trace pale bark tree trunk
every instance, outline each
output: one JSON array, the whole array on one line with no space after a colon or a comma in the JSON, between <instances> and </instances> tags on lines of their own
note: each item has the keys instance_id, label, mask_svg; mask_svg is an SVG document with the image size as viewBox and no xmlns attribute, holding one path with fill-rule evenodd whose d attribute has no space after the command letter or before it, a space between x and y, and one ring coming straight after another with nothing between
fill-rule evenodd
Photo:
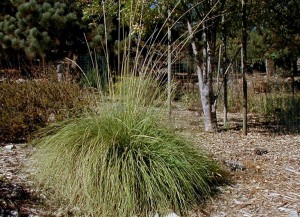
<instances>
[{"instance_id":1,"label":"pale bark tree trunk","mask_svg":"<svg viewBox=\"0 0 300 217\"><path fill-rule=\"evenodd\" d=\"M192 28L190 22L187 23L189 33L192 40L192 45L194 57L197 67L197 72L199 84L199 89L203 111L204 117L204 121L205 131L215 131L217 125L216 120L216 112L213 106L213 101L214 101L213 97L212 82L212 70L211 55L210 46L208 42L207 37L205 30L205 21L203 27L203 42L206 44L203 48L203 60L202 65L199 60L198 50L196 44L194 40L194 36Z\"/></svg>"},{"instance_id":2,"label":"pale bark tree trunk","mask_svg":"<svg viewBox=\"0 0 300 217\"><path fill-rule=\"evenodd\" d=\"M216 109L215 96L213 90L212 82L213 62L213 55L215 50L216 40L217 34L216 33L219 22L219 17L216 13L216 10L223 11L226 1L212 0L206 0L202 2L201 7L195 7L195 10L189 14L188 23L188 29L192 45L194 57L197 67L197 72L199 83L199 88L200 94L204 117L204 123L206 131L215 131L217 127ZM195 14L199 18L194 22L202 21L201 26L202 28L200 33L196 33L199 38L203 43L203 45L200 49L202 49L202 55L198 53L199 51L197 47L196 42L194 35L191 24ZM189 9L189 7L185 1L181 1L185 9Z\"/></svg>"}]
</instances>

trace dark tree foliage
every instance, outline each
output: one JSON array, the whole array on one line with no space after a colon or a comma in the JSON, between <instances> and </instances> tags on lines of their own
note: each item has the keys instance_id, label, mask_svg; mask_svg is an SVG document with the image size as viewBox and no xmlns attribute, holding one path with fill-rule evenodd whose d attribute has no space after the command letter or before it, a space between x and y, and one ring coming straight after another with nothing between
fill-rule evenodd
<instances>
[{"instance_id":1,"label":"dark tree foliage","mask_svg":"<svg viewBox=\"0 0 300 217\"><path fill-rule=\"evenodd\" d=\"M16 8L15 13L8 13L1 19L0 26L0 45L2 49L12 49L23 52L30 58L36 57L50 60L59 58L70 55L70 52L78 52L84 45L84 40L83 36L84 30L84 26L81 20L81 12L75 3L71 1L54 1L50 0L44 1L31 0L29 1L11 1ZM7 6L8 4L2 3Z\"/></svg>"},{"instance_id":2,"label":"dark tree foliage","mask_svg":"<svg viewBox=\"0 0 300 217\"><path fill-rule=\"evenodd\" d=\"M16 7L11 0L4 0L0 1L0 19L2 20L5 15L13 15L15 14L17 9Z\"/></svg>"},{"instance_id":3,"label":"dark tree foliage","mask_svg":"<svg viewBox=\"0 0 300 217\"><path fill-rule=\"evenodd\" d=\"M293 0L286 1L276 0L265 0L261 1L251 1L251 5L249 6L250 14L248 18L251 33L249 34L254 38L250 38L250 43L252 43L253 51L258 53L252 56L255 58L270 58L276 60L284 59L288 56L296 56L300 54L300 10L300 2Z\"/></svg>"}]
</instances>

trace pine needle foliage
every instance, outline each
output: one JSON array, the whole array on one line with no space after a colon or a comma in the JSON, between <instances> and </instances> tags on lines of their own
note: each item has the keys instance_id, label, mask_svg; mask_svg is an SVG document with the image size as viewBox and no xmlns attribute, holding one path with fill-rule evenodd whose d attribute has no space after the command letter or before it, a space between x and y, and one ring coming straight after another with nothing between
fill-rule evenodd
<instances>
[{"instance_id":1,"label":"pine needle foliage","mask_svg":"<svg viewBox=\"0 0 300 217\"><path fill-rule=\"evenodd\" d=\"M71 207L80 206L83 216L103 216L107 217L114 216L126 217L131 216L154 216L156 212L160 214L165 214L172 210L178 213L186 214L190 208L212 192L215 185L223 180L222 172L217 164L210 159L206 154L201 152L190 142L178 135L169 127L163 123L162 113L152 104L158 96L153 89L147 89L153 86L153 81L140 78L133 77L122 79L118 86L119 91L109 101L103 102L97 112L84 117L73 119L50 128L45 131L44 137L36 141L37 151L32 157L37 173L34 178L46 189L51 190L53 200Z\"/></svg>"}]
</instances>

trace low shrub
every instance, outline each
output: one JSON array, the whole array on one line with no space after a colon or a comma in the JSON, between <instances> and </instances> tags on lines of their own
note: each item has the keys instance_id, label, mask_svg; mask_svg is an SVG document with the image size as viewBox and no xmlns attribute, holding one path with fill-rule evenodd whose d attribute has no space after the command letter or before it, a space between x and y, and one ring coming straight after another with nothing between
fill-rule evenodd
<instances>
[{"instance_id":1,"label":"low shrub","mask_svg":"<svg viewBox=\"0 0 300 217\"><path fill-rule=\"evenodd\" d=\"M31 139L34 133L41 127L46 126L49 119L49 117L58 121L60 121L68 117L73 117L81 114L88 103L86 92L78 87L76 84L68 83L60 83L50 82L46 80L42 80L40 81L7 82L0 82L0 141L5 142L25 142Z\"/></svg>"},{"instance_id":2,"label":"low shrub","mask_svg":"<svg viewBox=\"0 0 300 217\"><path fill-rule=\"evenodd\" d=\"M152 216L156 213L165 214L171 210L183 214L194 205L199 202L206 196L213 192L214 186L224 181L225 177L218 165L205 154L194 147L193 143L176 134L174 130L162 123L165 119L149 100L156 94L152 91L150 96L148 86L153 87L153 82L145 82L137 83L135 78L119 83L126 86L126 91L118 95L116 99L112 98L106 103L102 103L97 113L67 121L52 127L45 131L44 137L36 141L37 151L32 157L37 173L35 177L44 189L50 189L52 201L72 207L79 206L83 216L127 216Z\"/></svg>"}]
</instances>

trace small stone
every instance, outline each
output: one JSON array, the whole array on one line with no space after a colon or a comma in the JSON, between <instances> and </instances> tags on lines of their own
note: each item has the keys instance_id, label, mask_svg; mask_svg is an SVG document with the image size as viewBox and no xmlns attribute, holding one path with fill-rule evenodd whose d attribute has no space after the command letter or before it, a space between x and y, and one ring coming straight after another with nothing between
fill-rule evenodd
<instances>
[{"instance_id":1,"label":"small stone","mask_svg":"<svg viewBox=\"0 0 300 217\"><path fill-rule=\"evenodd\" d=\"M292 210L289 215L289 217L299 217L298 212L297 210Z\"/></svg>"},{"instance_id":2,"label":"small stone","mask_svg":"<svg viewBox=\"0 0 300 217\"><path fill-rule=\"evenodd\" d=\"M180 217L174 213L170 213L165 216L166 217ZM154 217L159 217L158 213L156 213Z\"/></svg>"},{"instance_id":3,"label":"small stone","mask_svg":"<svg viewBox=\"0 0 300 217\"><path fill-rule=\"evenodd\" d=\"M287 208L283 207L281 207L277 208L281 211L288 213L288 216L291 217L299 217L298 212L297 210Z\"/></svg>"},{"instance_id":4,"label":"small stone","mask_svg":"<svg viewBox=\"0 0 300 217\"><path fill-rule=\"evenodd\" d=\"M4 148L4 149L8 150L12 150L17 148L16 147L15 145L6 145Z\"/></svg>"},{"instance_id":5,"label":"small stone","mask_svg":"<svg viewBox=\"0 0 300 217\"><path fill-rule=\"evenodd\" d=\"M51 123L56 121L56 117L54 113L51 113L49 116L47 121Z\"/></svg>"},{"instance_id":6,"label":"small stone","mask_svg":"<svg viewBox=\"0 0 300 217\"><path fill-rule=\"evenodd\" d=\"M10 213L10 217L18 217L19 215L18 211L11 211Z\"/></svg>"},{"instance_id":7,"label":"small stone","mask_svg":"<svg viewBox=\"0 0 300 217\"><path fill-rule=\"evenodd\" d=\"M174 213L170 213L165 217L180 217Z\"/></svg>"},{"instance_id":8,"label":"small stone","mask_svg":"<svg viewBox=\"0 0 300 217\"><path fill-rule=\"evenodd\" d=\"M263 155L268 153L268 150L264 149L256 148L255 147L254 152L256 155Z\"/></svg>"},{"instance_id":9,"label":"small stone","mask_svg":"<svg viewBox=\"0 0 300 217\"><path fill-rule=\"evenodd\" d=\"M225 164L233 171L242 170L240 171L245 170L245 167L243 163L239 161L225 161Z\"/></svg>"}]
</instances>

